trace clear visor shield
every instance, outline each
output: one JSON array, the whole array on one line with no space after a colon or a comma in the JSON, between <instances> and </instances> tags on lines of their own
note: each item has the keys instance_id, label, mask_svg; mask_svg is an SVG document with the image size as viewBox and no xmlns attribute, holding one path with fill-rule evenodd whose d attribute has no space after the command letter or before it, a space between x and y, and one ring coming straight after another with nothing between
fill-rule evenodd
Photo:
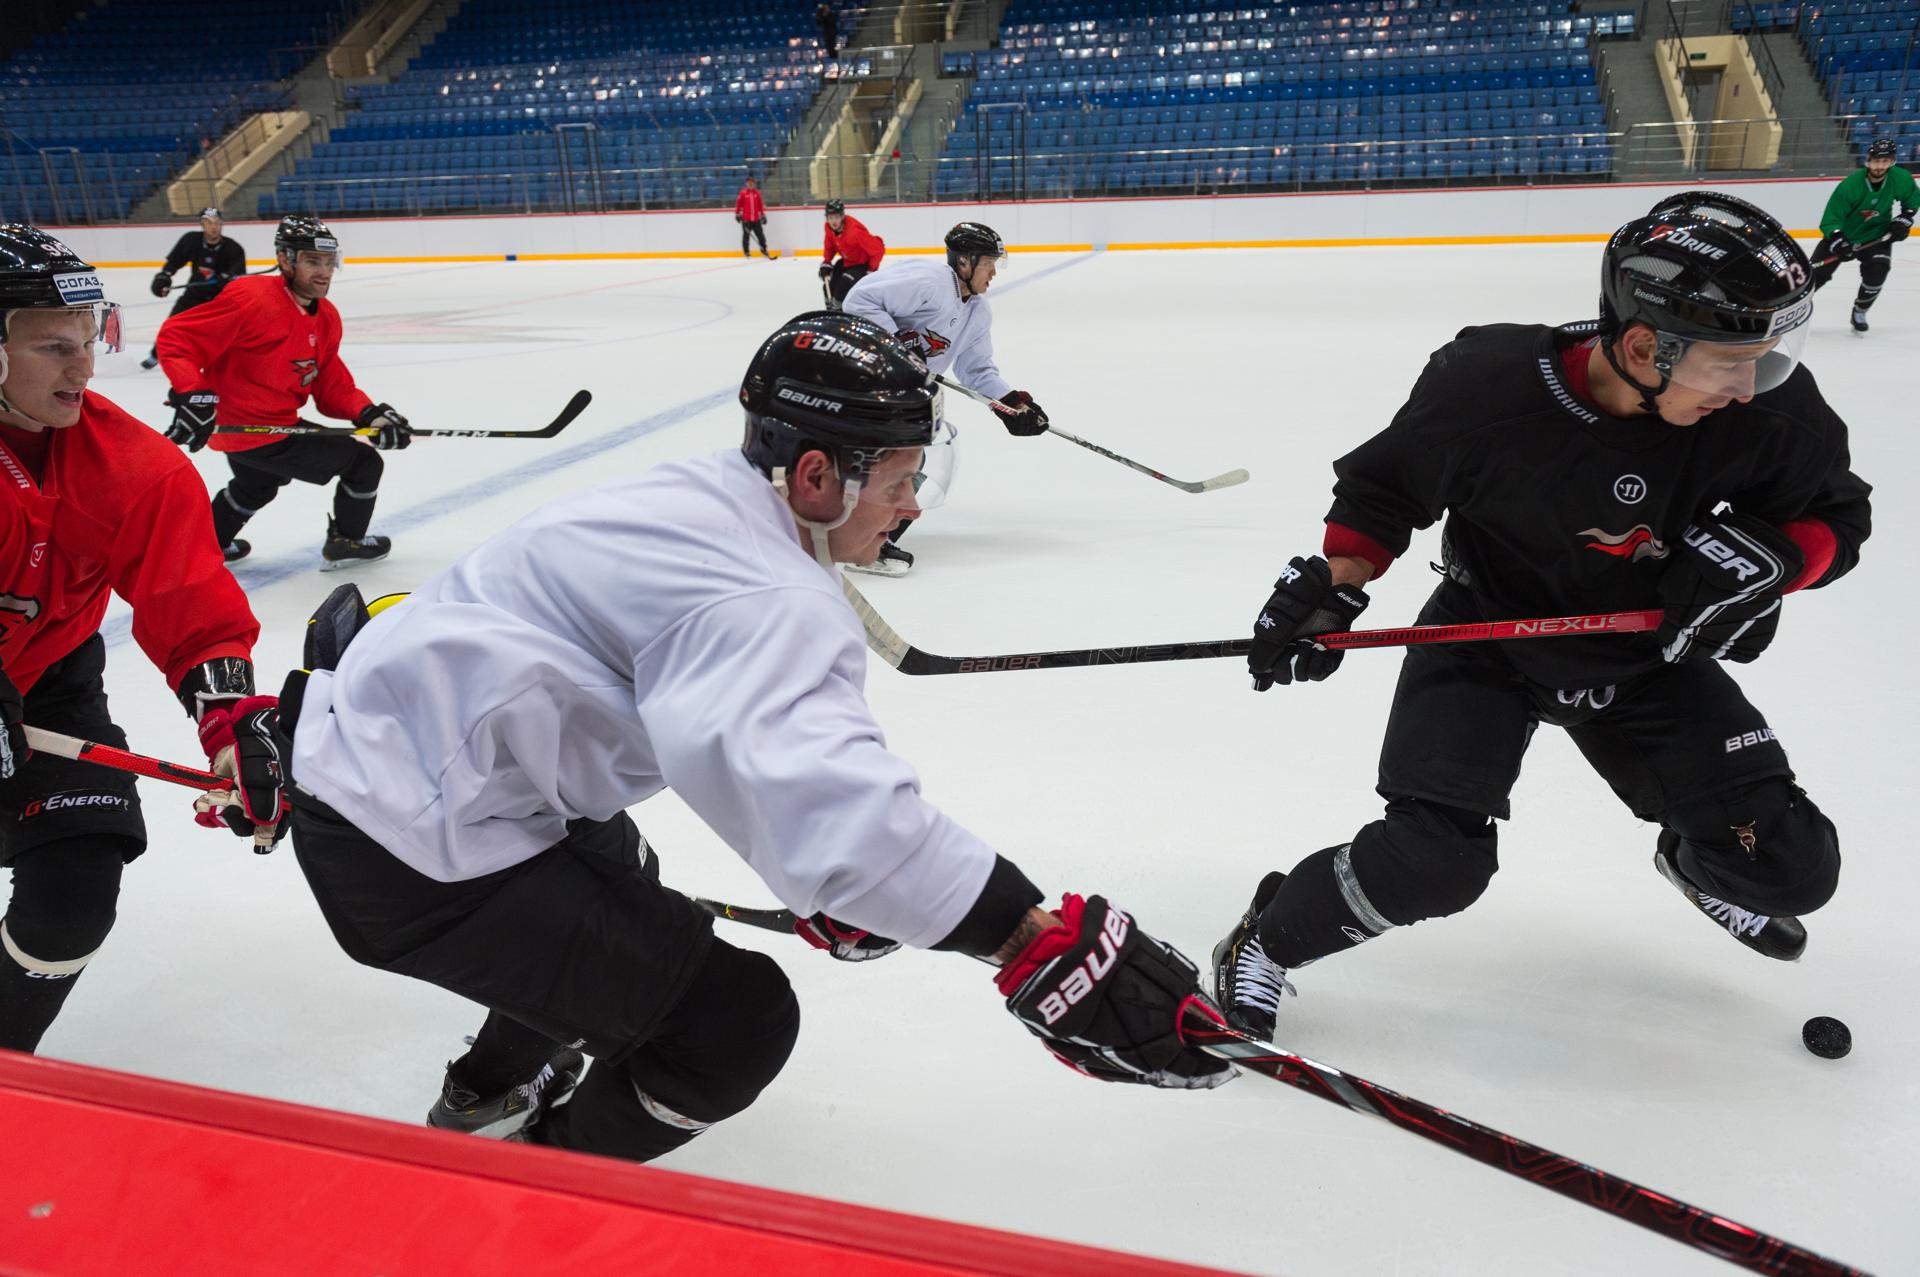
<instances>
[{"instance_id":1,"label":"clear visor shield","mask_svg":"<svg viewBox=\"0 0 1920 1277\"><path fill-rule=\"evenodd\" d=\"M952 428L942 419L936 426L932 443L923 448L888 449L873 454L867 468L867 476L859 490L858 503L884 505L906 512L930 510L944 504L950 494L957 472L957 456Z\"/></svg>"},{"instance_id":2,"label":"clear visor shield","mask_svg":"<svg viewBox=\"0 0 1920 1277\"><path fill-rule=\"evenodd\" d=\"M344 263L343 255L336 249L331 251L310 249L302 249L288 255L282 250L283 254L289 258L297 269L337 271L343 267Z\"/></svg>"},{"instance_id":3,"label":"clear visor shield","mask_svg":"<svg viewBox=\"0 0 1920 1277\"><path fill-rule=\"evenodd\" d=\"M1809 334L1812 303L1810 298L1775 317L1772 334L1755 342L1738 344L1697 341L1689 343L1664 333L1660 334L1663 349L1671 342L1684 351L1667 369L1671 382L1696 392L1738 400L1769 391L1783 384L1799 364Z\"/></svg>"},{"instance_id":4,"label":"clear visor shield","mask_svg":"<svg viewBox=\"0 0 1920 1277\"><path fill-rule=\"evenodd\" d=\"M959 259L962 270L968 272L972 277L972 272L977 271L983 274L990 267L992 272L990 279L1005 279L1008 273L1009 257L1004 247L997 254L989 252L969 253L962 254Z\"/></svg>"},{"instance_id":5,"label":"clear visor shield","mask_svg":"<svg viewBox=\"0 0 1920 1277\"><path fill-rule=\"evenodd\" d=\"M117 303L97 302L53 311L37 311L32 313L62 315L62 321L44 329L36 329L36 344L46 345L50 353L59 356L84 353L117 354L123 349L123 328L121 310ZM15 338L15 317L22 312L7 313L4 338Z\"/></svg>"}]
</instances>

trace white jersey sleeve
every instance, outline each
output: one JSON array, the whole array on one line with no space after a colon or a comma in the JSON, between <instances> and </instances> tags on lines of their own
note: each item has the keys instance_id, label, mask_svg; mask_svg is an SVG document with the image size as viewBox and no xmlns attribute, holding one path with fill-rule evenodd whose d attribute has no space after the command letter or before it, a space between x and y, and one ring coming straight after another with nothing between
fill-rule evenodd
<instances>
[{"instance_id":1,"label":"white jersey sleeve","mask_svg":"<svg viewBox=\"0 0 1920 1277\"><path fill-rule=\"evenodd\" d=\"M962 299L956 278L943 259L915 258L870 274L858 282L843 301L844 311L871 321L897 336L923 356L932 372L949 375L967 387L999 399L1012 388L995 363L991 338L992 311L985 296Z\"/></svg>"},{"instance_id":2,"label":"white jersey sleeve","mask_svg":"<svg viewBox=\"0 0 1920 1277\"><path fill-rule=\"evenodd\" d=\"M980 295L967 304L978 313L971 316L963 337L956 347L952 367L955 379L972 389L996 399L1002 399L1012 388L996 365L992 344L992 315L988 299Z\"/></svg>"},{"instance_id":3,"label":"white jersey sleeve","mask_svg":"<svg viewBox=\"0 0 1920 1277\"><path fill-rule=\"evenodd\" d=\"M891 333L899 332L901 324L895 317L909 315L925 309L927 305L925 281L914 272L896 269L870 272L857 282L842 301L843 311L874 323Z\"/></svg>"},{"instance_id":4,"label":"white jersey sleeve","mask_svg":"<svg viewBox=\"0 0 1920 1277\"><path fill-rule=\"evenodd\" d=\"M979 896L996 859L991 848L928 803L911 766L890 752L863 696L866 651L850 611L818 591L788 588L729 598L691 616L648 647L636 661L637 706L666 783L736 851L787 906L803 916L816 910L917 947L928 947L952 932ZM764 635L774 639L778 659L723 659Z\"/></svg>"}]
</instances>

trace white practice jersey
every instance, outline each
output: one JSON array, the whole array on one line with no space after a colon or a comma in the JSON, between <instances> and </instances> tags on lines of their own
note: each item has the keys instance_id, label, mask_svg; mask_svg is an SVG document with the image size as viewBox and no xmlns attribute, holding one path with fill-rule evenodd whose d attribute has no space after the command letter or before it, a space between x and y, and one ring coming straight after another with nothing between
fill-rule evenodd
<instances>
[{"instance_id":1,"label":"white practice jersey","mask_svg":"<svg viewBox=\"0 0 1920 1277\"><path fill-rule=\"evenodd\" d=\"M297 726L292 768L298 782L415 870L442 882L475 878L528 859L561 839L568 818L607 819L669 786L753 868L785 906L804 916L817 911L922 948L947 937L976 901L996 858L991 848L924 800L913 768L890 752L864 698L865 635L833 576L802 548L789 507L737 450L669 465L553 503L479 546L356 635L336 670L311 674Z\"/></svg>"},{"instance_id":2,"label":"white practice jersey","mask_svg":"<svg viewBox=\"0 0 1920 1277\"><path fill-rule=\"evenodd\" d=\"M864 276L841 303L844 311L875 323L904 340L924 357L933 374L947 373L963 385L999 400L1012 389L995 364L991 336L992 316L988 297L981 295L962 301L958 280L943 256L910 258Z\"/></svg>"}]
</instances>

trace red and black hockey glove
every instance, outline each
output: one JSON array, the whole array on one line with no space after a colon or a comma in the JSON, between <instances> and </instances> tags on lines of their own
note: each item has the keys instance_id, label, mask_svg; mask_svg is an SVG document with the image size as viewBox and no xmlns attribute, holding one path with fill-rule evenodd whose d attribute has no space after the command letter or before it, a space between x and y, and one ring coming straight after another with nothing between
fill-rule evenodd
<instances>
[{"instance_id":1,"label":"red and black hockey glove","mask_svg":"<svg viewBox=\"0 0 1920 1277\"><path fill-rule=\"evenodd\" d=\"M269 853L287 831L283 750L284 738L278 727L278 697L255 695L251 662L243 658L225 657L208 661L189 670L177 689L178 700L197 723L199 736L214 773L235 779L238 805L197 813L196 822L213 829L224 825L238 834L254 837L256 853Z\"/></svg>"},{"instance_id":2,"label":"red and black hockey glove","mask_svg":"<svg viewBox=\"0 0 1920 1277\"><path fill-rule=\"evenodd\" d=\"M1306 558L1295 556L1281 572L1273 592L1256 620L1248 664L1255 691L1265 691L1275 683L1286 685L1294 681L1322 681L1340 666L1345 652L1320 646L1313 641L1313 635L1348 630L1370 602L1369 596L1358 585L1334 585L1329 564L1319 555Z\"/></svg>"},{"instance_id":3,"label":"red and black hockey glove","mask_svg":"<svg viewBox=\"0 0 1920 1277\"><path fill-rule=\"evenodd\" d=\"M190 452L197 452L206 446L214 427L219 397L217 393L203 390L190 392L170 391L167 402L174 410L174 416L165 433L165 438L178 445L186 446Z\"/></svg>"},{"instance_id":4,"label":"red and black hockey glove","mask_svg":"<svg viewBox=\"0 0 1920 1277\"><path fill-rule=\"evenodd\" d=\"M1804 554L1786 534L1760 518L1732 513L1722 518L1703 517L1687 527L1659 581L1665 612L1657 637L1669 664L1699 658L1752 662L1767 648L1777 631L1784 592L1805 566Z\"/></svg>"},{"instance_id":5,"label":"red and black hockey glove","mask_svg":"<svg viewBox=\"0 0 1920 1277\"><path fill-rule=\"evenodd\" d=\"M1009 1009L1061 1062L1094 1079L1177 1089L1203 1089L1221 1085L1235 1076L1231 1065L1184 1045L1179 1032L1179 1021L1190 1005L1226 1024L1200 987L1197 967L1177 950L1143 932L1131 917L1102 898L1066 895L1056 912L1063 923L1041 933L997 974L996 983Z\"/></svg>"},{"instance_id":6,"label":"red and black hockey glove","mask_svg":"<svg viewBox=\"0 0 1920 1277\"><path fill-rule=\"evenodd\" d=\"M29 751L24 730L24 710L23 697L4 670L0 668L0 781L11 779L29 757Z\"/></svg>"},{"instance_id":7,"label":"red and black hockey glove","mask_svg":"<svg viewBox=\"0 0 1920 1277\"><path fill-rule=\"evenodd\" d=\"M857 962L886 956L901 948L901 943L840 922L821 912L816 912L812 917L795 919L794 931L811 946L827 951L835 960Z\"/></svg>"},{"instance_id":8,"label":"red and black hockey glove","mask_svg":"<svg viewBox=\"0 0 1920 1277\"><path fill-rule=\"evenodd\" d=\"M411 444L412 431L406 418L387 404L369 404L355 417L355 425L360 429L373 431L370 442L378 450L383 451L404 449Z\"/></svg>"},{"instance_id":9,"label":"red and black hockey glove","mask_svg":"<svg viewBox=\"0 0 1920 1277\"><path fill-rule=\"evenodd\" d=\"M1011 435L1026 437L1045 433L1051 420L1027 391L1013 390L1005 394L999 402L1016 411L1001 415L1002 422Z\"/></svg>"}]
</instances>

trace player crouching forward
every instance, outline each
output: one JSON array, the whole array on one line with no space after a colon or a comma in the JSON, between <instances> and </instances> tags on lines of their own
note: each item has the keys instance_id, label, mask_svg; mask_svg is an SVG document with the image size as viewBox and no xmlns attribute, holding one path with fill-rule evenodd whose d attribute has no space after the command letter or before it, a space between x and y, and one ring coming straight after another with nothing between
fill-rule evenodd
<instances>
[{"instance_id":1,"label":"player crouching forward","mask_svg":"<svg viewBox=\"0 0 1920 1277\"><path fill-rule=\"evenodd\" d=\"M97 348L118 349L118 308L104 300L98 273L59 241L26 225L0 225L0 864L12 872L12 898L0 923L0 1048L32 1052L110 933L124 867L144 853L147 835L132 774L27 749L25 724L125 749L127 736L111 717L103 684L106 650L99 629L112 593L132 606L131 634L195 719L215 772L240 778L241 809L228 808L227 822L267 852L280 831L279 757L270 732L275 701L254 695L250 650L259 630L241 589L219 556L206 513L205 488L190 463L145 425L90 389Z\"/></svg>"},{"instance_id":2,"label":"player crouching forward","mask_svg":"<svg viewBox=\"0 0 1920 1277\"><path fill-rule=\"evenodd\" d=\"M340 261L338 241L324 222L301 214L281 220L274 237L278 274L236 278L211 303L169 318L161 328L156 348L173 389L168 400L176 412L166 437L197 452L212 439L214 449L227 454L233 478L212 500L214 527L228 562L244 557L251 547L236 534L293 479L317 484L338 480L322 549L323 569L386 558L392 546L388 537L367 535L384 466L380 452L408 447L412 436L406 419L389 405L375 403L359 389L338 354L343 324L327 294ZM348 420L372 434L368 440L344 436L213 433L215 424L292 426L310 397L324 415Z\"/></svg>"},{"instance_id":3,"label":"player crouching forward","mask_svg":"<svg viewBox=\"0 0 1920 1277\"><path fill-rule=\"evenodd\" d=\"M1256 687L1328 678L1343 654L1315 646L1314 634L1349 628L1369 602L1361 587L1407 550L1412 532L1444 517L1444 577L1418 618L1423 625L1664 608L1659 634L1412 647L1403 662L1378 769L1385 816L1258 885L1251 909L1215 951L1216 987L1236 1024L1268 1036L1291 969L1418 922L1462 911L1482 895L1496 869L1496 832L1537 723L1560 726L1631 811L1658 826L1654 865L1696 908L1742 943L1771 958L1797 959L1807 940L1797 916L1826 904L1836 889L1841 860L1835 827L1795 781L1784 748L1722 663L1754 661L1773 639L1787 593L1830 584L1854 567L1870 528L1869 487L1850 471L1846 428L1797 361L1813 309L1808 259L1774 219L1743 200L1706 191L1667 199L1614 234L1603 255L1600 323L1471 327L1435 354L1392 424L1338 462L1323 557L1292 559L1258 619L1249 663Z\"/></svg>"},{"instance_id":4,"label":"player crouching forward","mask_svg":"<svg viewBox=\"0 0 1920 1277\"><path fill-rule=\"evenodd\" d=\"M963 221L945 236L946 259L917 258L859 282L845 297L844 311L879 325L921 356L936 375L950 372L957 382L1019 410L1002 418L1009 432L1017 436L1037 435L1047 430L1048 417L1028 392L1012 390L995 363L991 337L992 311L985 296L1007 254L1000 236L984 224ZM872 565L852 565L856 570L890 576L905 575L915 558L897 545L910 523L902 522L891 534L878 559Z\"/></svg>"},{"instance_id":5,"label":"player crouching forward","mask_svg":"<svg viewBox=\"0 0 1920 1277\"><path fill-rule=\"evenodd\" d=\"M841 592L833 564L871 562L892 526L919 513L926 453L944 448L941 398L919 358L866 322L824 310L797 317L767 338L741 386L747 432L742 448L673 464L552 504L480 546L361 629L336 662L314 659L292 745L294 848L331 929L352 958L437 984L490 1008L472 1050L451 1065L434 1125L492 1130L531 1116L531 1141L646 1161L747 1107L782 1068L798 1032L798 1004L775 962L714 937L707 914L658 882L658 865L625 810L670 787L808 924L810 937L841 959L867 958L904 944L991 957L1009 1009L1061 1059L1096 1078L1182 1088L1215 1086L1230 1074L1180 1042L1176 1023L1189 1006L1208 1007L1192 964L1100 897L1069 896L1051 913L1021 870L928 803L909 764L889 752L864 698L864 632ZM548 1071L570 1089L570 1103L552 1106ZM574 1089L581 1050L598 1060Z\"/></svg>"}]
</instances>

